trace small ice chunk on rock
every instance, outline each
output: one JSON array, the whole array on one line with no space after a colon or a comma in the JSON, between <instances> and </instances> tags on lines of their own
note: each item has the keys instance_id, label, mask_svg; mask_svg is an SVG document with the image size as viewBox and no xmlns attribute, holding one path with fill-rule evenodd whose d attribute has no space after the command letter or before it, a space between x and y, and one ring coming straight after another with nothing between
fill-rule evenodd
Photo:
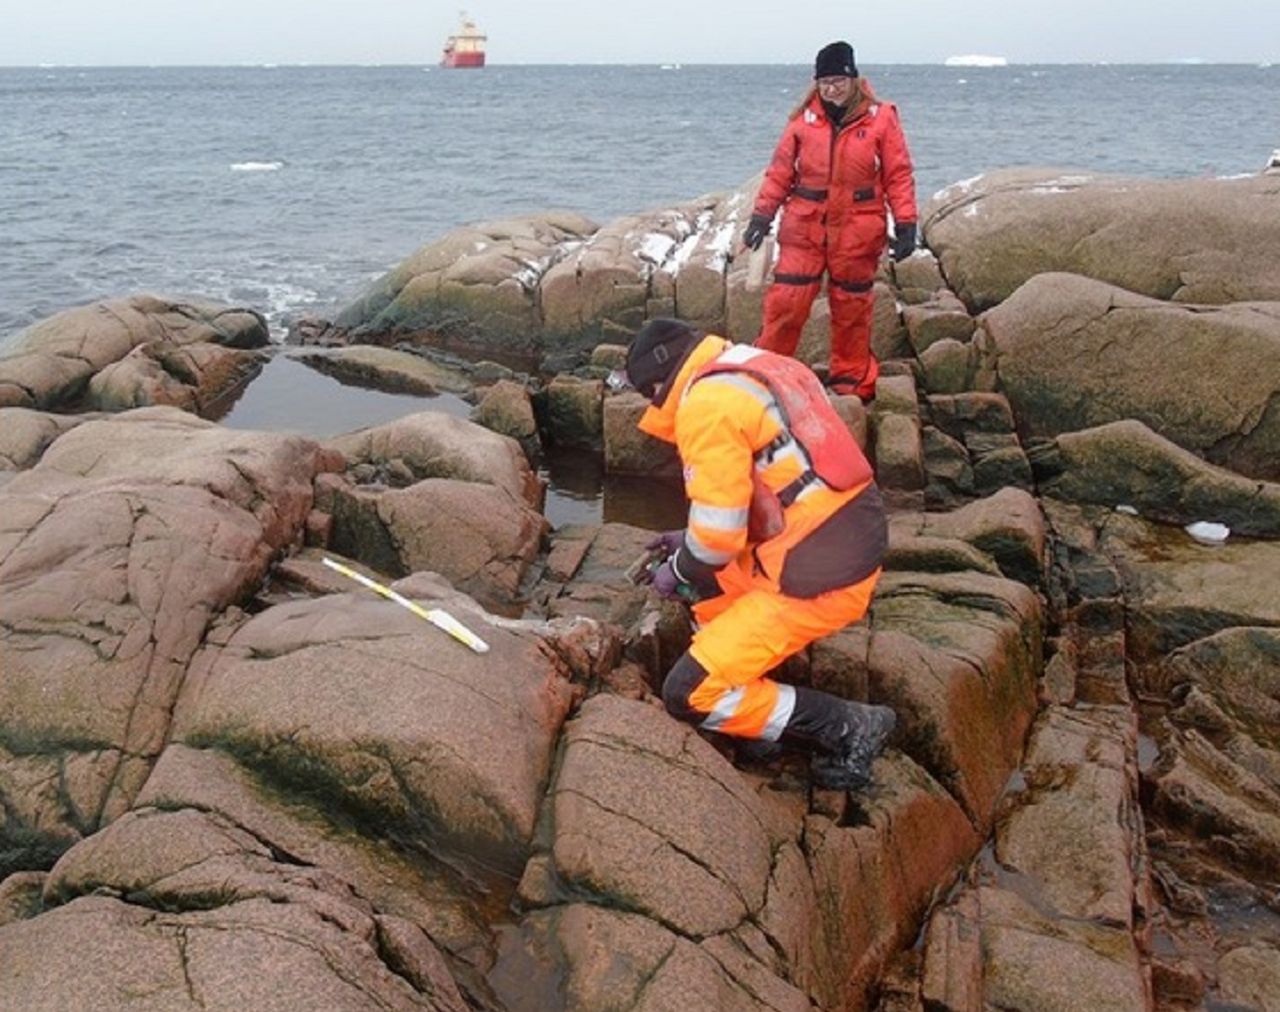
<instances>
[{"instance_id":1,"label":"small ice chunk on rock","mask_svg":"<svg viewBox=\"0 0 1280 1012\"><path fill-rule=\"evenodd\" d=\"M1204 521L1198 521L1185 526L1186 532L1197 542L1208 545L1219 545L1225 542L1229 536L1231 530L1225 525L1220 523Z\"/></svg>"},{"instance_id":2,"label":"small ice chunk on rock","mask_svg":"<svg viewBox=\"0 0 1280 1012\"><path fill-rule=\"evenodd\" d=\"M1130 516L1139 516L1139 511L1134 506L1127 504L1119 504L1115 506L1115 512Z\"/></svg>"}]
</instances>

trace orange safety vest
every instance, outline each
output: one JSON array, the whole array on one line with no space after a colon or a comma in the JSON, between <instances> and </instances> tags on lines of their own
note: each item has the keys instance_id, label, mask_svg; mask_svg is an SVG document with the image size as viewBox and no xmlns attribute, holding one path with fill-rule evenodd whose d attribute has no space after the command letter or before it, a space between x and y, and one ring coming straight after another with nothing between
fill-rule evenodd
<instances>
[{"instance_id":1,"label":"orange safety vest","mask_svg":"<svg viewBox=\"0 0 1280 1012\"><path fill-rule=\"evenodd\" d=\"M800 374L808 368L788 358L708 334L689 354L669 383L669 395L647 409L638 426L643 432L676 445L684 467L685 487L690 503L685 548L700 564L714 570L732 563L786 595L805 598L858 582L876 569L883 555L886 533L882 508L868 462L845 428L814 376L811 383ZM751 514L753 509L772 521L763 527Z\"/></svg>"},{"instance_id":2,"label":"orange safety vest","mask_svg":"<svg viewBox=\"0 0 1280 1012\"><path fill-rule=\"evenodd\" d=\"M747 374L766 386L780 412L783 430L775 440L757 452L757 460L767 460L784 452L791 441L797 443L807 459L807 466L798 478L775 495L783 506L789 506L806 486L818 478L831 488L841 491L863 484L874 476L871 466L847 427L832 408L829 397L812 370L794 358L770 353L748 345L733 345L711 362L699 369L692 382L696 382L708 376L733 372ZM756 484L756 494L769 489L761 483Z\"/></svg>"}]
</instances>

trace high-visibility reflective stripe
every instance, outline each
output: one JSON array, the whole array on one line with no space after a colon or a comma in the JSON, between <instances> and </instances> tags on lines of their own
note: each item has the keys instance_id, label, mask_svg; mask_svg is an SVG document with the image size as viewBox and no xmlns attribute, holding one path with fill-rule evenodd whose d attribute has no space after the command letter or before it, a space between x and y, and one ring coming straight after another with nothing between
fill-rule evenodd
<instances>
[{"instance_id":1,"label":"high-visibility reflective stripe","mask_svg":"<svg viewBox=\"0 0 1280 1012\"><path fill-rule=\"evenodd\" d=\"M792 501L793 503L798 502L815 493L820 489L824 489L828 487L822 479L814 475L813 479L798 492Z\"/></svg>"},{"instance_id":2,"label":"high-visibility reflective stripe","mask_svg":"<svg viewBox=\"0 0 1280 1012\"><path fill-rule=\"evenodd\" d=\"M793 459L800 465L801 470L808 470L810 465L808 457L801 446L794 438L789 437L780 444L774 444L774 449L766 455L762 455L762 459L759 465L761 469L769 466L778 461Z\"/></svg>"},{"instance_id":3,"label":"high-visibility reflective stripe","mask_svg":"<svg viewBox=\"0 0 1280 1012\"><path fill-rule=\"evenodd\" d=\"M756 451L756 458L758 462L762 457L767 461L772 459L774 455L780 453L792 438L785 424L780 408L774 399L765 410L765 416L777 426L779 432L770 443Z\"/></svg>"},{"instance_id":4,"label":"high-visibility reflective stripe","mask_svg":"<svg viewBox=\"0 0 1280 1012\"><path fill-rule=\"evenodd\" d=\"M703 730L718 731L768 741L777 741L784 731L795 709L796 695L794 686L766 680L746 686L741 686L725 692L717 701L712 709L699 725ZM772 691L775 697L767 714L744 712L757 709Z\"/></svg>"},{"instance_id":5,"label":"high-visibility reflective stripe","mask_svg":"<svg viewBox=\"0 0 1280 1012\"><path fill-rule=\"evenodd\" d=\"M692 510L690 515L691 525L686 531L685 536L686 546L696 559L708 565L715 567L723 566L734 558L736 553L717 550L708 547L697 535L692 526ZM746 518L739 526L739 530L746 527ZM744 509L744 515L749 516L749 512Z\"/></svg>"},{"instance_id":6,"label":"high-visibility reflective stripe","mask_svg":"<svg viewBox=\"0 0 1280 1012\"><path fill-rule=\"evenodd\" d=\"M723 507L694 503L689 510L689 526L697 525L710 530L733 531L746 526L750 510L746 507Z\"/></svg>"},{"instance_id":7,"label":"high-visibility reflective stripe","mask_svg":"<svg viewBox=\"0 0 1280 1012\"><path fill-rule=\"evenodd\" d=\"M811 470L811 461L801 445L790 433L784 423L781 411L772 393L756 380L738 373L714 373L698 382L718 382L748 394L764 407L766 414L781 430L780 437L759 453L755 462L756 470L763 470L779 461L794 460L802 472ZM719 356L716 361L741 364L761 354L761 350L747 345L735 345ZM724 529L709 520L704 525L710 529ZM694 523L694 510L690 510L690 521ZM745 526L747 520L743 519L737 526Z\"/></svg>"},{"instance_id":8,"label":"high-visibility reflective stripe","mask_svg":"<svg viewBox=\"0 0 1280 1012\"><path fill-rule=\"evenodd\" d=\"M714 373L699 380L699 384L714 383L731 387L746 393L762 405L767 406L774 403L772 396L767 389L758 382L740 373Z\"/></svg>"},{"instance_id":9,"label":"high-visibility reflective stripe","mask_svg":"<svg viewBox=\"0 0 1280 1012\"><path fill-rule=\"evenodd\" d=\"M793 713L796 701L796 695L795 688L788 684L778 683L779 692L777 701L763 731L760 736L764 741L778 741Z\"/></svg>"},{"instance_id":10,"label":"high-visibility reflective stripe","mask_svg":"<svg viewBox=\"0 0 1280 1012\"><path fill-rule=\"evenodd\" d=\"M762 462L757 459L757 467L762 469L777 460L795 458L803 470L809 468L809 460L803 449L786 429L780 409L772 393L756 381L740 374L730 373L716 373L698 382L718 382L748 394L764 407L767 416L778 426L785 438L780 444L777 440L767 448L767 458ZM758 349L736 346L721 356L719 360L745 361L754 355L729 356L740 348L755 354L760 354Z\"/></svg>"},{"instance_id":11,"label":"high-visibility reflective stripe","mask_svg":"<svg viewBox=\"0 0 1280 1012\"><path fill-rule=\"evenodd\" d=\"M700 727L707 730L717 730L734 715L737 708L745 696L745 688L739 687L724 694L717 702L713 709L702 722Z\"/></svg>"},{"instance_id":12,"label":"high-visibility reflective stripe","mask_svg":"<svg viewBox=\"0 0 1280 1012\"><path fill-rule=\"evenodd\" d=\"M737 364L742 364L748 362L764 353L762 349L747 344L733 344L713 361Z\"/></svg>"}]
</instances>

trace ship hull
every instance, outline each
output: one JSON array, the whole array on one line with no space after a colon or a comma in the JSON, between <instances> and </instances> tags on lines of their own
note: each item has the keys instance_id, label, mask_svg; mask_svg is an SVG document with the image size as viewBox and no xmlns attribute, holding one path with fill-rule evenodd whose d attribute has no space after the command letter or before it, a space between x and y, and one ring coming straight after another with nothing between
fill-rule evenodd
<instances>
[{"instance_id":1,"label":"ship hull","mask_svg":"<svg viewBox=\"0 0 1280 1012\"><path fill-rule=\"evenodd\" d=\"M482 68L485 64L485 54L481 52L475 52L453 53L447 52L442 56L441 66L445 68L463 69L470 68Z\"/></svg>"}]
</instances>

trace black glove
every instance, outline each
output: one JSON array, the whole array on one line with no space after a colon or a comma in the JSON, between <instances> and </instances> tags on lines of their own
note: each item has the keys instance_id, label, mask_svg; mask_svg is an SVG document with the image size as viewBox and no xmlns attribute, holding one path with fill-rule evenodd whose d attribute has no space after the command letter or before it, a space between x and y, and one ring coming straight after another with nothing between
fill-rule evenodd
<instances>
[{"instance_id":1,"label":"black glove","mask_svg":"<svg viewBox=\"0 0 1280 1012\"><path fill-rule=\"evenodd\" d=\"M745 246L753 250L758 250L771 227L772 217L759 214L752 214L747 227L743 235L743 242Z\"/></svg>"},{"instance_id":2,"label":"black glove","mask_svg":"<svg viewBox=\"0 0 1280 1012\"><path fill-rule=\"evenodd\" d=\"M916 248L917 227L915 222L896 222L895 227L895 238L893 244L892 255L895 262L901 261L912 255Z\"/></svg>"}]
</instances>

